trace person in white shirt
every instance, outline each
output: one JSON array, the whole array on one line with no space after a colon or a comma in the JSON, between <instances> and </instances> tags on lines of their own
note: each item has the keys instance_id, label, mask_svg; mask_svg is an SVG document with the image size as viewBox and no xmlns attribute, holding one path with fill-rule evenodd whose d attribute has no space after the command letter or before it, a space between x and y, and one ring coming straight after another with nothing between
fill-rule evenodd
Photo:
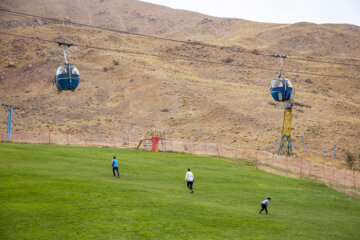
<instances>
[{"instance_id":1,"label":"person in white shirt","mask_svg":"<svg viewBox=\"0 0 360 240\"><path fill-rule=\"evenodd\" d=\"M267 199L261 202L261 206L262 208L259 212L260 215L262 211L265 210L266 214L268 214L267 207L267 206L271 200L271 199L269 196Z\"/></svg>"},{"instance_id":2,"label":"person in white shirt","mask_svg":"<svg viewBox=\"0 0 360 240\"><path fill-rule=\"evenodd\" d=\"M190 190L191 193L193 193L193 189L194 175L190 170L190 169L189 167L185 177L185 181L187 182L187 186Z\"/></svg>"}]
</instances>

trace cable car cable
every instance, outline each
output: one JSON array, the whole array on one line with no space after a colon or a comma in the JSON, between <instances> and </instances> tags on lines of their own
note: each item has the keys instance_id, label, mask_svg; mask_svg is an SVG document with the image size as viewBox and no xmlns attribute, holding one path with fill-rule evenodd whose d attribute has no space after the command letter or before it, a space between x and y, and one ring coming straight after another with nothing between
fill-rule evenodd
<instances>
[{"instance_id":1,"label":"cable car cable","mask_svg":"<svg viewBox=\"0 0 360 240\"><path fill-rule=\"evenodd\" d=\"M228 66L232 66L243 67L253 69L257 69L271 71L278 71L277 69L255 66L251 66L243 64L233 64L221 62L216 62L191 58L178 57L174 57L154 54L139 52L123 50L114 49L85 45L77 44L73 43L72 45L84 48L99 50L107 51L111 51L121 53L121 52L129 54L156 57L166 59L180 60L212 64ZM283 71L286 73L300 74L305 75L309 75L325 77L341 78L352 79L356 80L359 78L354 77L334 75L320 74L308 72L290 71ZM0 34L18 37L28 39L41 41L51 43L57 43L59 42L40 38L41 37L32 37L21 35L2 32L0 30Z\"/></svg>"},{"instance_id":2,"label":"cable car cable","mask_svg":"<svg viewBox=\"0 0 360 240\"><path fill-rule=\"evenodd\" d=\"M57 18L46 17L25 13L12 11L0 8L0 11L15 15L44 19L51 20L56 22L65 23L70 23L74 25L92 28L105 30L122 34L130 35L139 36L156 39L176 42L181 43L195 45L200 43L198 42L186 41L166 38L137 33L134 33L126 31L118 30L110 28L96 26L88 24L73 22L73 21L57 19ZM323 63L339 65L351 66L355 66L360 67L360 64L344 63L334 62L330 61L310 59L306 59L294 56L288 56L290 59L302 61L316 62ZM266 54L262 53L243 50L238 49L235 51L249 54L273 57L276 55L274 54ZM219 49L225 47L223 46L216 45L212 45L205 43L200 42L202 46L204 46ZM307 55L306 58L310 58Z\"/></svg>"}]
</instances>

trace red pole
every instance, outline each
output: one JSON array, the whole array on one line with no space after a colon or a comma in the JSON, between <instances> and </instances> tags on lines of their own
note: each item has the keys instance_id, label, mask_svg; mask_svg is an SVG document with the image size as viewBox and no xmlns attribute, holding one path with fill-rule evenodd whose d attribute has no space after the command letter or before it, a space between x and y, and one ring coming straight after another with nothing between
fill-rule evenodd
<instances>
[{"instance_id":1,"label":"red pole","mask_svg":"<svg viewBox=\"0 0 360 240\"><path fill-rule=\"evenodd\" d=\"M48 134L48 144L51 144L51 134L49 129Z\"/></svg>"}]
</instances>

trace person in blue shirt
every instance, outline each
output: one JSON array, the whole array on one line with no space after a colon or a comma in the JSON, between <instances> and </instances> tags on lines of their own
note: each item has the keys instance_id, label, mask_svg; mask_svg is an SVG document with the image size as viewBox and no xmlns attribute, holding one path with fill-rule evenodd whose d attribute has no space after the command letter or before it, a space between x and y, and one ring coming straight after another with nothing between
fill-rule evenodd
<instances>
[{"instance_id":1,"label":"person in blue shirt","mask_svg":"<svg viewBox=\"0 0 360 240\"><path fill-rule=\"evenodd\" d=\"M261 206L262 208L259 212L260 215L262 211L265 210L266 214L268 214L267 207L267 206L271 200L271 199L269 196L267 199L261 202Z\"/></svg>"},{"instance_id":2,"label":"person in blue shirt","mask_svg":"<svg viewBox=\"0 0 360 240\"><path fill-rule=\"evenodd\" d=\"M118 165L118 161L114 155L112 162L113 172L114 178L116 176L115 173L115 169L117 172L118 177L120 177L119 174Z\"/></svg>"}]
</instances>

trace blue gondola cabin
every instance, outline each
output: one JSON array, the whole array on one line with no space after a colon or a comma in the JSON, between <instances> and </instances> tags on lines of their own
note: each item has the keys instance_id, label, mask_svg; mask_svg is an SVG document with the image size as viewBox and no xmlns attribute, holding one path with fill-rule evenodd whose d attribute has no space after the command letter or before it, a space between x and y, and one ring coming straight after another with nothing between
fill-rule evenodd
<instances>
[{"instance_id":1,"label":"blue gondola cabin","mask_svg":"<svg viewBox=\"0 0 360 240\"><path fill-rule=\"evenodd\" d=\"M77 68L68 63L65 63L65 65L58 68L56 72L56 84L58 91L66 90L70 90L74 91L78 86L80 81L80 74Z\"/></svg>"},{"instance_id":2,"label":"blue gondola cabin","mask_svg":"<svg viewBox=\"0 0 360 240\"><path fill-rule=\"evenodd\" d=\"M277 78L273 80L270 87L270 93L275 101L286 101L293 100L294 98L294 94L295 92L290 80L289 80L285 78Z\"/></svg>"}]
</instances>

